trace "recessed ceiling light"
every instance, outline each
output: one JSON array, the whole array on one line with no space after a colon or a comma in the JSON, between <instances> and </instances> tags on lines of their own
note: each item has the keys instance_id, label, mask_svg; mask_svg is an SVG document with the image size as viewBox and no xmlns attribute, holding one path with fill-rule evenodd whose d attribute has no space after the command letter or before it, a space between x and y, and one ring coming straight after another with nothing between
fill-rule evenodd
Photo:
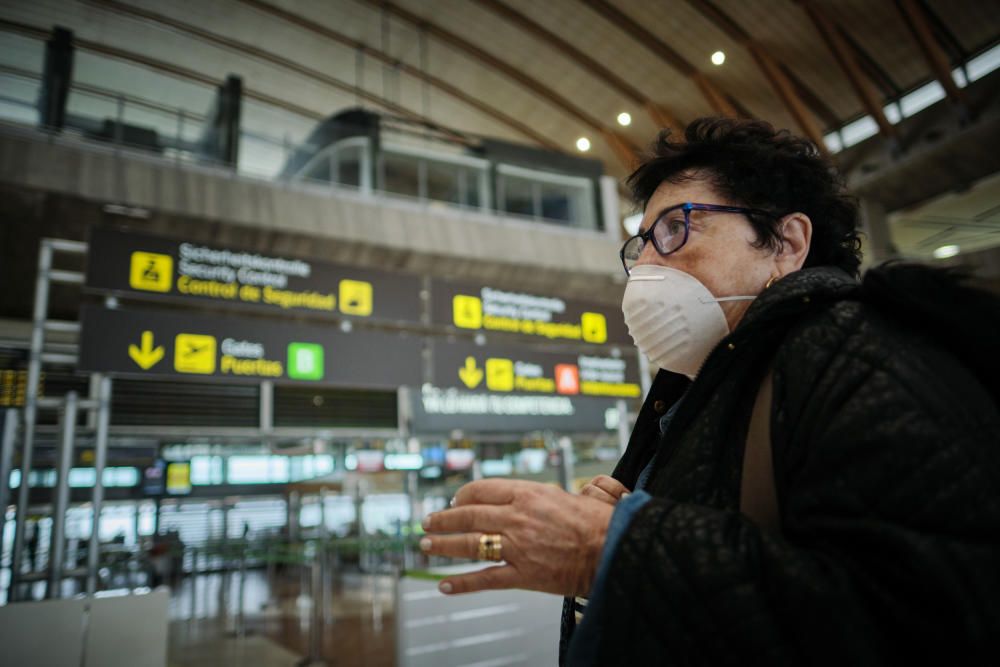
<instances>
[{"instance_id":1,"label":"recessed ceiling light","mask_svg":"<svg viewBox=\"0 0 1000 667\"><path fill-rule=\"evenodd\" d=\"M943 259L952 257L958 255L960 251L959 245L946 245L936 248L933 252L933 256L938 259Z\"/></svg>"},{"instance_id":2,"label":"recessed ceiling light","mask_svg":"<svg viewBox=\"0 0 1000 667\"><path fill-rule=\"evenodd\" d=\"M630 114L626 112L621 112L617 117L617 122L622 126L629 126L632 120Z\"/></svg>"},{"instance_id":3,"label":"recessed ceiling light","mask_svg":"<svg viewBox=\"0 0 1000 667\"><path fill-rule=\"evenodd\" d=\"M722 65L725 61L726 57L724 52L720 50L715 52L711 56L711 61L714 65L718 66Z\"/></svg>"},{"instance_id":4,"label":"recessed ceiling light","mask_svg":"<svg viewBox=\"0 0 1000 667\"><path fill-rule=\"evenodd\" d=\"M579 137L576 142L576 146L579 151L584 152L588 151L591 147L591 143L589 139L585 137Z\"/></svg>"}]
</instances>

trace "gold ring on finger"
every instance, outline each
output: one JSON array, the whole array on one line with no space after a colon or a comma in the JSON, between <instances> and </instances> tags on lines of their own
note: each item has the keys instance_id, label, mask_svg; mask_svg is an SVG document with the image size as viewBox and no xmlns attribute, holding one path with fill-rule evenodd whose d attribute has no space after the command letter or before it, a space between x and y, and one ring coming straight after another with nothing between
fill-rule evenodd
<instances>
[{"instance_id":1,"label":"gold ring on finger","mask_svg":"<svg viewBox=\"0 0 1000 667\"><path fill-rule=\"evenodd\" d=\"M502 560L502 538L500 534L484 534L480 536L477 555L477 559L498 562Z\"/></svg>"}]
</instances>

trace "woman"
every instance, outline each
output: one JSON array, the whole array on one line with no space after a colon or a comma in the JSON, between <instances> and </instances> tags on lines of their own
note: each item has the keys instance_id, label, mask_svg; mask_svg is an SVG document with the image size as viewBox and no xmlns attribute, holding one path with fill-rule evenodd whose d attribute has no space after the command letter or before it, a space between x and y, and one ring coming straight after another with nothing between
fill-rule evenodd
<instances>
[{"instance_id":1,"label":"woman","mask_svg":"<svg viewBox=\"0 0 1000 667\"><path fill-rule=\"evenodd\" d=\"M870 271L860 285L856 207L813 145L756 121L701 119L688 126L683 144L661 135L654 154L628 181L645 214L639 232L620 253L629 278L623 302L626 323L639 348L660 370L639 414L627 451L610 477L596 478L578 496L524 481L486 480L463 486L450 509L426 517L423 550L437 555L505 561L500 565L443 580L441 591L450 594L495 588L524 588L566 595L561 660L571 665L664 664L884 664L954 658L957 650L984 658L1000 651L1000 428L997 335L1000 325L996 300L919 267Z\"/></svg>"}]
</instances>

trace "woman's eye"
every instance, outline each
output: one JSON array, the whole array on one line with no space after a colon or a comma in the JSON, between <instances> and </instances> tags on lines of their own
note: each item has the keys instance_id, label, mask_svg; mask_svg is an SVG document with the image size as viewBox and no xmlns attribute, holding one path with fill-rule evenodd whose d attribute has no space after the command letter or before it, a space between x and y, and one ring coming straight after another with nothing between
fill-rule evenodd
<instances>
[{"instance_id":1,"label":"woman's eye","mask_svg":"<svg viewBox=\"0 0 1000 667\"><path fill-rule=\"evenodd\" d=\"M673 219L665 221L667 230L669 234L674 235L683 233L685 226L684 219Z\"/></svg>"}]
</instances>

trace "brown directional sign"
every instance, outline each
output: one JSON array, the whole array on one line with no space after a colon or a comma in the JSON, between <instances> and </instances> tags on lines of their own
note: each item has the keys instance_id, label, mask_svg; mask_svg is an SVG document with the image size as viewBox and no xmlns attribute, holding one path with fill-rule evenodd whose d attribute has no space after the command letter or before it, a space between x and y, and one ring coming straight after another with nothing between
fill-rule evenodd
<instances>
[{"instance_id":1,"label":"brown directional sign","mask_svg":"<svg viewBox=\"0 0 1000 667\"><path fill-rule=\"evenodd\" d=\"M484 285L463 284L435 279L432 283L432 319L434 323L465 330L511 333L539 339L597 344L631 345L620 307L565 299L545 295L504 290Z\"/></svg>"},{"instance_id":2,"label":"brown directional sign","mask_svg":"<svg viewBox=\"0 0 1000 667\"><path fill-rule=\"evenodd\" d=\"M87 289L142 298L207 304L230 304L278 314L313 314L414 323L421 321L420 279L414 276L344 266L324 262L107 229L94 229L91 236L86 281Z\"/></svg>"},{"instance_id":3,"label":"brown directional sign","mask_svg":"<svg viewBox=\"0 0 1000 667\"><path fill-rule=\"evenodd\" d=\"M305 326L256 318L204 317L177 311L115 310L87 304L81 312L82 325L79 370L145 376L168 376L180 378L216 378L231 382L259 382L263 380L369 388L395 388L401 385L417 386L422 383L421 360L422 340L417 337L373 331L344 332L334 326Z\"/></svg>"},{"instance_id":4,"label":"brown directional sign","mask_svg":"<svg viewBox=\"0 0 1000 667\"><path fill-rule=\"evenodd\" d=\"M435 340L431 342L434 375L431 385L441 388L453 387L468 391L485 391L498 394L528 394L614 398L638 398L641 392L637 359L634 354L617 357L607 354L585 354L539 351L527 347L482 345L459 341L451 342Z\"/></svg>"}]
</instances>

